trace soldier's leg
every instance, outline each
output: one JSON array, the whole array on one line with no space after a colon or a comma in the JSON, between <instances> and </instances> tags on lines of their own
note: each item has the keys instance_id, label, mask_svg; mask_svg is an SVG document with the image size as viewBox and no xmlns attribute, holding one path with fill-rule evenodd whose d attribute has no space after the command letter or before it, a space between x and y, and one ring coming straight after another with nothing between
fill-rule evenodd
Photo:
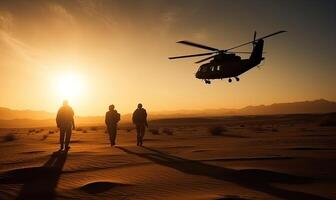
<instances>
[{"instance_id":1,"label":"soldier's leg","mask_svg":"<svg viewBox=\"0 0 336 200\"><path fill-rule=\"evenodd\" d=\"M73 127L69 126L66 128L65 141L65 148L68 148L69 146L72 132L72 128Z\"/></svg>"},{"instance_id":2,"label":"soldier's leg","mask_svg":"<svg viewBox=\"0 0 336 200\"><path fill-rule=\"evenodd\" d=\"M111 146L112 146L112 138L111 127L107 127L107 131L108 133Z\"/></svg>"},{"instance_id":3,"label":"soldier's leg","mask_svg":"<svg viewBox=\"0 0 336 200\"><path fill-rule=\"evenodd\" d=\"M65 133L65 128L63 127L64 128L60 128L60 149L61 151L64 147L64 143Z\"/></svg>"},{"instance_id":4,"label":"soldier's leg","mask_svg":"<svg viewBox=\"0 0 336 200\"><path fill-rule=\"evenodd\" d=\"M113 138L113 145L115 145L116 141L117 127L118 126L114 126L112 132L113 130L112 134L113 133L112 137L113 136L112 140Z\"/></svg>"},{"instance_id":5,"label":"soldier's leg","mask_svg":"<svg viewBox=\"0 0 336 200\"><path fill-rule=\"evenodd\" d=\"M139 147L141 139L141 134L140 125L136 125L137 139L137 144Z\"/></svg>"},{"instance_id":6,"label":"soldier's leg","mask_svg":"<svg viewBox=\"0 0 336 200\"><path fill-rule=\"evenodd\" d=\"M110 142L111 146L115 145L115 128L111 126L111 127L108 128L109 135L110 139Z\"/></svg>"},{"instance_id":7,"label":"soldier's leg","mask_svg":"<svg viewBox=\"0 0 336 200\"><path fill-rule=\"evenodd\" d=\"M143 126L142 138L144 138L146 131L146 125Z\"/></svg>"},{"instance_id":8,"label":"soldier's leg","mask_svg":"<svg viewBox=\"0 0 336 200\"><path fill-rule=\"evenodd\" d=\"M140 143L141 147L143 143L143 140L145 132L145 125L142 125L140 131L141 134L140 135L141 138L140 139L141 142Z\"/></svg>"}]
</instances>

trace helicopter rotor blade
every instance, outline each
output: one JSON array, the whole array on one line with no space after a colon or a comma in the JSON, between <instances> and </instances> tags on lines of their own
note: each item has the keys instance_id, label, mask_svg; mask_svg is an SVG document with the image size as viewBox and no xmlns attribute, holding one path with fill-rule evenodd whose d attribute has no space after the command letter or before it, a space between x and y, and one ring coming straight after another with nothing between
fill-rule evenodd
<instances>
[{"instance_id":1,"label":"helicopter rotor blade","mask_svg":"<svg viewBox=\"0 0 336 200\"><path fill-rule=\"evenodd\" d=\"M215 57L217 55L214 55L203 59L196 62L195 61L196 64L206 61Z\"/></svg>"},{"instance_id":2,"label":"helicopter rotor blade","mask_svg":"<svg viewBox=\"0 0 336 200\"><path fill-rule=\"evenodd\" d=\"M188 55L178 56L173 57L169 57L169 59L177 59L182 58L195 57L202 56L211 55L215 53L216 52L211 52L207 53L195 54Z\"/></svg>"},{"instance_id":3,"label":"helicopter rotor blade","mask_svg":"<svg viewBox=\"0 0 336 200\"><path fill-rule=\"evenodd\" d=\"M195 47L204 49L212 51L219 51L219 49L215 48L200 44L188 41L178 41L177 43L183 44Z\"/></svg>"},{"instance_id":4,"label":"helicopter rotor blade","mask_svg":"<svg viewBox=\"0 0 336 200\"><path fill-rule=\"evenodd\" d=\"M253 52L243 51L228 51L224 53L232 53L245 54L250 54ZM264 54L267 52L263 52Z\"/></svg>"},{"instance_id":5,"label":"helicopter rotor blade","mask_svg":"<svg viewBox=\"0 0 336 200\"><path fill-rule=\"evenodd\" d=\"M288 32L286 31L280 31L273 33L256 39L255 39L252 41L247 42L237 46L235 46L231 48L223 50L224 52L234 49L244 46L248 44L253 43L256 41L270 37L281 33Z\"/></svg>"},{"instance_id":6,"label":"helicopter rotor blade","mask_svg":"<svg viewBox=\"0 0 336 200\"><path fill-rule=\"evenodd\" d=\"M253 52L243 51L228 51L224 53L232 53L245 54L250 54Z\"/></svg>"}]
</instances>

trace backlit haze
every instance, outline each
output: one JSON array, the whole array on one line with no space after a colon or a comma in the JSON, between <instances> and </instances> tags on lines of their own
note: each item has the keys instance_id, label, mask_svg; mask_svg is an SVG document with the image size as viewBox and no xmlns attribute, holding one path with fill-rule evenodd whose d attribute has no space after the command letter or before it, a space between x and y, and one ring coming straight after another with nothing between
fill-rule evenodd
<instances>
[{"instance_id":1,"label":"backlit haze","mask_svg":"<svg viewBox=\"0 0 336 200\"><path fill-rule=\"evenodd\" d=\"M0 107L19 109L43 110L55 112L61 104L63 99L67 99L77 115L103 115L112 102L120 113L132 112L140 101L148 111L217 108L239 108L243 106L317 99L322 98L335 101L336 69L335 63L336 41L336 1L206 1L163 1L159 0L133 1L73 1L69 0L59 1L1 1L0 6L0 82L1 88ZM240 77L240 82L214 81L208 86L193 76L199 66L194 63L198 58L175 60L167 60L171 56L207 52L201 49L175 44L179 40L188 40L219 48L228 48L251 40L255 29L260 36L280 30L285 30L289 32L265 40L266 61L263 66L251 70ZM251 45L238 50L251 50Z\"/></svg>"}]
</instances>

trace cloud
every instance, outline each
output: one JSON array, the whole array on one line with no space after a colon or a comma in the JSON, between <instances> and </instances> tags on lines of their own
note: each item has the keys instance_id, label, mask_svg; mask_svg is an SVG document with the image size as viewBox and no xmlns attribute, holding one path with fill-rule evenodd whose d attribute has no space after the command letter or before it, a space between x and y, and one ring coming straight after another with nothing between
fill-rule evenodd
<instances>
[{"instance_id":1,"label":"cloud","mask_svg":"<svg viewBox=\"0 0 336 200\"><path fill-rule=\"evenodd\" d=\"M27 61L31 62L36 63L36 59L39 54L37 50L33 48L21 41L17 39L7 32L3 30L0 30L0 38L6 45L6 46Z\"/></svg>"},{"instance_id":2,"label":"cloud","mask_svg":"<svg viewBox=\"0 0 336 200\"><path fill-rule=\"evenodd\" d=\"M49 9L55 17L55 19L59 20L59 22L64 23L64 22L73 24L75 23L75 19L73 15L65 9L66 8L58 4L52 3L49 6L48 4Z\"/></svg>"},{"instance_id":3,"label":"cloud","mask_svg":"<svg viewBox=\"0 0 336 200\"><path fill-rule=\"evenodd\" d=\"M2 41L5 45L9 49L13 51L17 54L19 55L26 60L31 61L33 61L35 56L36 51L28 45L14 37L11 32L14 24L13 21L13 17L10 12L6 11L5 11L1 13L0 18L0 41Z\"/></svg>"},{"instance_id":4,"label":"cloud","mask_svg":"<svg viewBox=\"0 0 336 200\"><path fill-rule=\"evenodd\" d=\"M0 16L0 29L3 30L10 30L13 24L13 16L9 13L11 12L7 12L5 11L1 13Z\"/></svg>"}]
</instances>

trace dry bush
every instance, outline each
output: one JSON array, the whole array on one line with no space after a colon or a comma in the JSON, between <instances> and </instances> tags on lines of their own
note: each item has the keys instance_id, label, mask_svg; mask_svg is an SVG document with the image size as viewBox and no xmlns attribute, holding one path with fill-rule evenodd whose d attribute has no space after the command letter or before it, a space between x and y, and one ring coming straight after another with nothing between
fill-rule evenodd
<instances>
[{"instance_id":1,"label":"dry bush","mask_svg":"<svg viewBox=\"0 0 336 200\"><path fill-rule=\"evenodd\" d=\"M93 131L97 131L99 129L96 127L91 127L90 129Z\"/></svg>"},{"instance_id":2,"label":"dry bush","mask_svg":"<svg viewBox=\"0 0 336 200\"><path fill-rule=\"evenodd\" d=\"M47 133L52 134L54 134L56 132L52 130L48 130L50 131Z\"/></svg>"},{"instance_id":3,"label":"dry bush","mask_svg":"<svg viewBox=\"0 0 336 200\"><path fill-rule=\"evenodd\" d=\"M76 128L75 130L80 132L81 131L84 129L80 128Z\"/></svg>"},{"instance_id":4,"label":"dry bush","mask_svg":"<svg viewBox=\"0 0 336 200\"><path fill-rule=\"evenodd\" d=\"M2 137L4 138L2 138L4 142L8 142L13 141L17 139L16 135L14 133L10 133L4 136Z\"/></svg>"},{"instance_id":5,"label":"dry bush","mask_svg":"<svg viewBox=\"0 0 336 200\"><path fill-rule=\"evenodd\" d=\"M209 131L211 135L216 135L214 136L222 135L223 132L227 132L227 129L225 127L219 126L216 126L209 128Z\"/></svg>"},{"instance_id":6,"label":"dry bush","mask_svg":"<svg viewBox=\"0 0 336 200\"><path fill-rule=\"evenodd\" d=\"M161 131L164 133L168 135L173 135L173 130L168 128L165 128Z\"/></svg>"},{"instance_id":7,"label":"dry bush","mask_svg":"<svg viewBox=\"0 0 336 200\"><path fill-rule=\"evenodd\" d=\"M29 128L28 133L33 133L37 130L33 129L30 129Z\"/></svg>"},{"instance_id":8,"label":"dry bush","mask_svg":"<svg viewBox=\"0 0 336 200\"><path fill-rule=\"evenodd\" d=\"M44 134L41 139L43 141L47 139L48 138L48 134Z\"/></svg>"},{"instance_id":9,"label":"dry bush","mask_svg":"<svg viewBox=\"0 0 336 200\"><path fill-rule=\"evenodd\" d=\"M83 129L82 132L83 133L87 133L87 130Z\"/></svg>"},{"instance_id":10,"label":"dry bush","mask_svg":"<svg viewBox=\"0 0 336 200\"><path fill-rule=\"evenodd\" d=\"M256 132L264 132L268 130L262 127L263 126L259 126L252 129Z\"/></svg>"},{"instance_id":11,"label":"dry bush","mask_svg":"<svg viewBox=\"0 0 336 200\"><path fill-rule=\"evenodd\" d=\"M150 128L152 129L147 130L154 135L159 135L159 129L155 128Z\"/></svg>"}]
</instances>

